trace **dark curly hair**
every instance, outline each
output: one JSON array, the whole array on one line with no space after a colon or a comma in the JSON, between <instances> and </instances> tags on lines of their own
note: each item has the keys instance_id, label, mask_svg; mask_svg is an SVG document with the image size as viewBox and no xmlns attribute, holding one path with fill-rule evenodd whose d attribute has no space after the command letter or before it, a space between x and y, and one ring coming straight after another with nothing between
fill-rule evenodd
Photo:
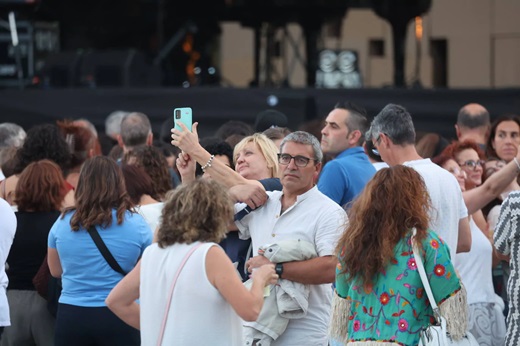
<instances>
[{"instance_id":1,"label":"dark curly hair","mask_svg":"<svg viewBox=\"0 0 520 346\"><path fill-rule=\"evenodd\" d=\"M14 168L14 174L20 174L30 163L41 160L46 159L53 161L60 167L62 171L66 171L69 166L71 158L71 154L68 146L65 140L61 134L57 126L52 124L43 124L32 127L27 133L27 137L23 145L18 151L16 155L16 164Z\"/></svg>"},{"instance_id":2,"label":"dark curly hair","mask_svg":"<svg viewBox=\"0 0 520 346\"><path fill-rule=\"evenodd\" d=\"M143 168L152 180L153 186L151 197L159 201L164 200L166 192L173 188L172 179L171 175L168 169L168 164L166 158L159 148L151 146L140 146L134 148L124 155L123 162L127 164L134 164Z\"/></svg>"}]
</instances>

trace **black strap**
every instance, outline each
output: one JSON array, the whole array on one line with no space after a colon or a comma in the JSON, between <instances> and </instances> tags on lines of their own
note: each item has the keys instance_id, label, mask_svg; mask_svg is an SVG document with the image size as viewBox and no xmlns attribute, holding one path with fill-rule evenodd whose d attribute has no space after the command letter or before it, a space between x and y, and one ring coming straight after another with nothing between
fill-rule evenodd
<instances>
[{"instance_id":1,"label":"black strap","mask_svg":"<svg viewBox=\"0 0 520 346\"><path fill-rule=\"evenodd\" d=\"M113 270L125 276L127 273L123 270L110 252L106 245L103 241L98 232L95 226L91 226L88 230L89 235L91 236L95 244L107 262Z\"/></svg>"},{"instance_id":2,"label":"black strap","mask_svg":"<svg viewBox=\"0 0 520 346\"><path fill-rule=\"evenodd\" d=\"M239 221L251 212L254 211L248 206L246 206L246 207L238 212L234 215L234 221Z\"/></svg>"}]
</instances>

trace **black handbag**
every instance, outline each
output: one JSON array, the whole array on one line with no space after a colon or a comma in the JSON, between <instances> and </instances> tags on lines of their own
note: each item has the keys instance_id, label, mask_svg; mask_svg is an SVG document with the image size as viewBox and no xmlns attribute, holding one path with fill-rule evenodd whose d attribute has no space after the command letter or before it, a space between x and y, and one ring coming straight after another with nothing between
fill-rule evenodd
<instances>
[{"instance_id":1,"label":"black handbag","mask_svg":"<svg viewBox=\"0 0 520 346\"><path fill-rule=\"evenodd\" d=\"M47 255L46 255L38 271L32 280L34 286L38 294L44 298L47 302L47 308L52 316L56 317L58 307L58 303L61 293L62 289L61 278L56 278L51 275L47 260Z\"/></svg>"}]
</instances>

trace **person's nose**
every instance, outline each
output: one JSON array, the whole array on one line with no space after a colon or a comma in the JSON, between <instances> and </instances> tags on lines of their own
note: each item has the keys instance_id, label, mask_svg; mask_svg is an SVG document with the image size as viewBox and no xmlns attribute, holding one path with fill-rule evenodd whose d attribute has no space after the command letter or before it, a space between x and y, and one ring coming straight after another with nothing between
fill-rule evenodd
<instances>
[{"instance_id":1,"label":"person's nose","mask_svg":"<svg viewBox=\"0 0 520 346\"><path fill-rule=\"evenodd\" d=\"M236 160L237 165L238 164L244 162L244 160L243 156L239 154Z\"/></svg>"},{"instance_id":2,"label":"person's nose","mask_svg":"<svg viewBox=\"0 0 520 346\"><path fill-rule=\"evenodd\" d=\"M295 163L295 158L291 158L291 159L288 165L287 164L288 169L292 170L296 170L298 167Z\"/></svg>"},{"instance_id":3,"label":"person's nose","mask_svg":"<svg viewBox=\"0 0 520 346\"><path fill-rule=\"evenodd\" d=\"M326 125L322 128L321 133L321 134L327 136L328 134L328 125Z\"/></svg>"}]
</instances>

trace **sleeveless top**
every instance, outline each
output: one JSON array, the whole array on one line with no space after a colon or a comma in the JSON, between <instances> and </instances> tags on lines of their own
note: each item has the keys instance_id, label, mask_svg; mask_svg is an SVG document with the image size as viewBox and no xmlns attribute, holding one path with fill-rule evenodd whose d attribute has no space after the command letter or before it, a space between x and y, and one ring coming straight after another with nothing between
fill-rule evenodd
<instances>
[{"instance_id":1,"label":"sleeveless top","mask_svg":"<svg viewBox=\"0 0 520 346\"><path fill-rule=\"evenodd\" d=\"M205 261L208 250L213 246L219 246L214 243L206 243L197 249L187 261L177 281L173 295L163 338L163 345L204 345L227 346L242 345L242 325L241 320L228 302L224 299L216 288L209 282L206 272ZM144 252L141 263L140 284L140 302L141 340L143 345L156 345L165 313L165 309L173 279L181 262L190 249L200 243L196 242L191 244L175 244L163 249L159 247L157 243L150 245Z\"/></svg>"}]
</instances>

